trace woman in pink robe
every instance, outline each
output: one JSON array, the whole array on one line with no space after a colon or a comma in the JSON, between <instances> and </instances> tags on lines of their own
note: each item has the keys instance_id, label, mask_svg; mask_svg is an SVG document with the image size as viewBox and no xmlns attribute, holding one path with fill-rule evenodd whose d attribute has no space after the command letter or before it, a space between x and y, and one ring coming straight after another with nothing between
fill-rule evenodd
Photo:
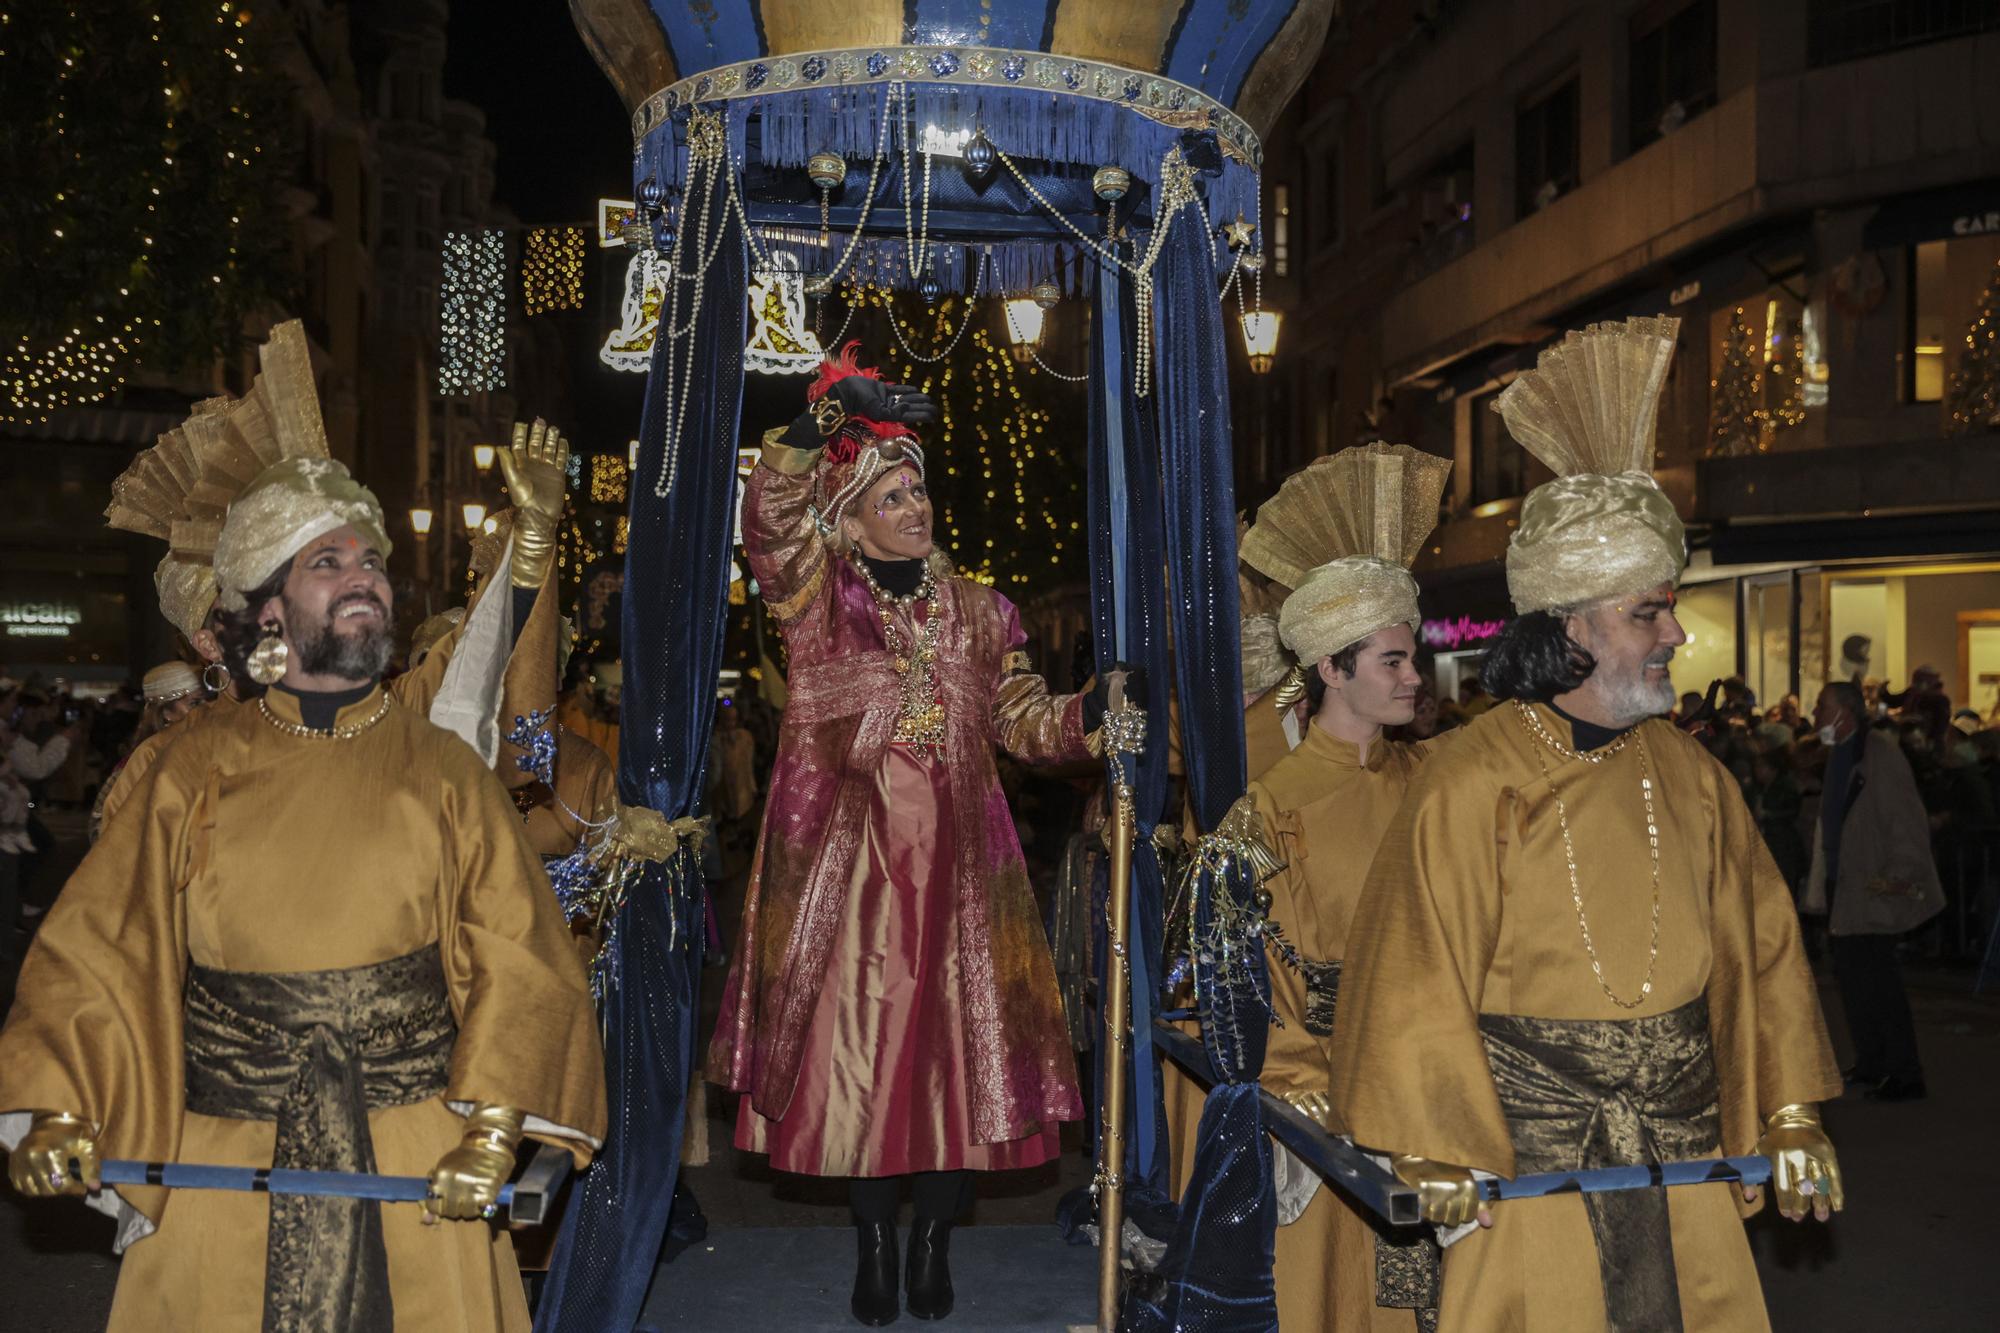
<instances>
[{"instance_id":1,"label":"woman in pink robe","mask_svg":"<svg viewBox=\"0 0 2000 1333\"><path fill-rule=\"evenodd\" d=\"M707 1066L710 1080L743 1093L734 1141L789 1172L848 1177L861 1246L852 1310L863 1324L884 1324L898 1315L895 1213L901 1176L915 1176L917 1218L907 1262L911 1313L939 1319L953 1303L945 1255L950 1223L970 1196L970 1171L1035 1167L1058 1154L1058 1122L1081 1118L1081 1105L1052 963L992 754L996 743L1026 762L1059 763L1087 756L1086 717L1102 718L1097 697L1053 697L1029 667L1015 607L991 588L957 576L934 546L921 449L907 425L936 418L928 398L854 369L851 352L813 385L814 409L769 436L743 502L743 538L752 571L787 640L790 696L739 941Z\"/></svg>"}]
</instances>

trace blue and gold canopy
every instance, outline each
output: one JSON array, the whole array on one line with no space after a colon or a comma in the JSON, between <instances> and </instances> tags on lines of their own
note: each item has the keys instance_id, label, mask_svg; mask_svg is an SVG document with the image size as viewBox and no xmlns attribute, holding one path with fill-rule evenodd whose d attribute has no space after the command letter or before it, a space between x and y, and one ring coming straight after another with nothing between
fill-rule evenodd
<instances>
[{"instance_id":1,"label":"blue and gold canopy","mask_svg":"<svg viewBox=\"0 0 2000 1333\"><path fill-rule=\"evenodd\" d=\"M978 127L1006 153L1057 163L1121 166L1151 184L1162 148L1188 130L1214 131L1225 165L1210 189L1215 212L1254 211L1261 135L1289 99L1317 56L1338 0L772 0L570 0L577 27L632 114L639 174L672 174L670 124L692 104L730 109L732 144L769 167L799 167L816 151L866 160L877 151L882 89L893 82L908 90L910 112L943 132ZM759 132L746 137L742 128L754 117Z\"/></svg>"}]
</instances>

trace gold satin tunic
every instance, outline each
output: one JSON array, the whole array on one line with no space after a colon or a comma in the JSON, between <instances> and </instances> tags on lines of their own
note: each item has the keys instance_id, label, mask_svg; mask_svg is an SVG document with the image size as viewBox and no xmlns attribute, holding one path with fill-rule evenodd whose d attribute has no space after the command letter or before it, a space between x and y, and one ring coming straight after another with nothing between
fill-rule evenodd
<instances>
[{"instance_id":1,"label":"gold satin tunic","mask_svg":"<svg viewBox=\"0 0 2000 1333\"><path fill-rule=\"evenodd\" d=\"M485 1102L525 1109L583 1164L605 1132L605 1091L594 1007L554 898L503 789L469 746L401 705L351 740L289 736L249 704L222 710L164 751L68 883L33 944L0 1045L0 1111L65 1108L97 1124L103 1156L268 1167L276 1134L272 1122L212 1118L183 1110L182 991L188 962L231 971L299 972L372 965L437 943L459 1027L445 1096L368 1114L379 1171L424 1176L459 1139L463 1104ZM126 1252L111 1318L112 1330L258 1331L262 1321L268 1199L252 1194L125 1187L119 1192L158 1227ZM416 1205L382 1205L397 1327L450 1333L530 1327L509 1235L480 1221L423 1226ZM341 711L340 726L372 715L381 691ZM272 711L296 723L296 699L273 691Z\"/></svg>"},{"instance_id":2,"label":"gold satin tunic","mask_svg":"<svg viewBox=\"0 0 2000 1333\"><path fill-rule=\"evenodd\" d=\"M1333 1047L1332 1096L1340 1123L1361 1145L1514 1175L1514 1153L1476 1024L1479 1013L1609 1021L1662 1014L1707 995L1727 1155L1753 1152L1764 1118L1785 1104L1837 1097L1841 1089L1789 893L1732 778L1698 744L1661 719L1643 723L1622 750L1598 764L1563 758L1532 736L1512 705L1498 705L1464 729L1424 768L1382 841L1349 933ZM1476 1231L1446 1249L1440 1313L1445 1330L1592 1330L1605 1326L1604 1301L1594 1241L1580 1197L1572 1195L1499 1203L1492 1230ZM1732 1184L1669 1190L1670 1221L1685 1328L1759 1331L1769 1327ZM1638 996L1648 964L1652 890L1638 741L1651 769L1660 846L1659 952L1650 995L1635 1010L1615 1006L1593 976L1580 934L1551 782L1566 805L1583 901L1605 978L1623 999ZM1537 709L1545 727L1566 743L1570 727L1548 708Z\"/></svg>"}]
</instances>

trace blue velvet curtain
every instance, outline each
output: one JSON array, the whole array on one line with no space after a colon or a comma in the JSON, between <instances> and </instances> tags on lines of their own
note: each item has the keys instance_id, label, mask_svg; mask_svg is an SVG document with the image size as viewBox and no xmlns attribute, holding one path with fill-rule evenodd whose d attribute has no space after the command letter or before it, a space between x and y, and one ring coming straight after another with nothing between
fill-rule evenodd
<instances>
[{"instance_id":1,"label":"blue velvet curtain","mask_svg":"<svg viewBox=\"0 0 2000 1333\"><path fill-rule=\"evenodd\" d=\"M1131 763L1136 823L1131 894L1134 1060L1129 1086L1125 1174L1129 1215L1147 1231L1163 1233L1170 1218L1167 1145L1160 1059L1148 1040L1162 970L1165 888L1151 835L1167 812L1170 663L1165 603L1162 494L1157 445L1148 404L1133 394L1131 372L1136 321L1130 289L1113 271L1100 272L1092 325L1089 463L1087 469L1093 626L1099 670L1119 660L1147 669L1147 688L1141 703L1151 722L1146 750ZM1105 1051L1097 1047L1097 1096L1103 1097ZM1099 978L1108 976L1101 929L1096 964ZM1094 923L1103 922L1101 885Z\"/></svg>"},{"instance_id":2,"label":"blue velvet curtain","mask_svg":"<svg viewBox=\"0 0 2000 1333\"><path fill-rule=\"evenodd\" d=\"M736 478L734 446L743 382L745 255L740 231L725 242L706 277L707 300L692 336L655 346L642 423L640 465L633 479L623 610L624 679L619 760L620 799L675 817L695 813L700 801L726 617ZM679 1164L690 1073L697 1055L703 883L696 855L685 849L664 865L650 866L620 915L616 947L617 985L607 993L604 1015L611 1129L600 1157L573 1189L535 1325L543 1333L603 1333L635 1327L661 1250ZM678 480L666 498L654 493L663 462L667 384L688 386ZM725 217L726 190L717 188L713 208Z\"/></svg>"},{"instance_id":3,"label":"blue velvet curtain","mask_svg":"<svg viewBox=\"0 0 2000 1333\"><path fill-rule=\"evenodd\" d=\"M1172 224L1155 271L1157 385L1154 395L1160 440L1166 537L1183 760L1191 804L1203 832L1213 829L1246 788L1235 521L1223 312L1216 294L1211 242L1197 213L1183 210ZM1153 1289L1135 1288L1127 1304L1127 1326L1145 1330L1191 1328L1248 1333L1277 1327L1272 1268L1276 1224L1269 1153L1256 1087L1267 1037L1268 1015L1252 992L1266 988L1264 955L1253 943L1241 961L1248 979L1228 986L1211 965L1196 963L1204 1041L1222 1081L1211 1092L1197 1132L1197 1158L1180 1207L1179 1223ZM1196 931L1211 920L1212 884L1197 885Z\"/></svg>"}]
</instances>

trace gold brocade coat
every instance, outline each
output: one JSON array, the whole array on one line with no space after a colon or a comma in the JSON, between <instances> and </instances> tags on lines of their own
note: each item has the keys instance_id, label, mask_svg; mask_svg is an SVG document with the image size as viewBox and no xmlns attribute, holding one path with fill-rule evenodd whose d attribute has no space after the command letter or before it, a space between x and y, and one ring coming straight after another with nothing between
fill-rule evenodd
<instances>
[{"instance_id":1,"label":"gold brocade coat","mask_svg":"<svg viewBox=\"0 0 2000 1333\"><path fill-rule=\"evenodd\" d=\"M751 568L786 637L790 692L738 942L706 1068L709 1081L748 1094L758 1115L780 1120L790 1105L871 803L871 792L901 708L901 686L869 588L847 560L828 550L808 511L818 450L795 451L767 436L764 456L748 482L743 507L744 544ZM1081 1105L1053 965L993 756L995 744L1027 762L1057 763L1087 758L1080 696L1052 697L1020 652L1025 640L1010 602L968 578L944 577L940 584L937 676L946 716L943 760L949 776L964 1045L973 1140L984 1145L1011 1142L1055 1122L1081 1118Z\"/></svg>"},{"instance_id":2,"label":"gold brocade coat","mask_svg":"<svg viewBox=\"0 0 2000 1333\"><path fill-rule=\"evenodd\" d=\"M182 992L189 964L240 972L300 972L368 966L437 945L458 1027L444 1096L368 1113L377 1167L383 1174L424 1175L458 1142L465 1105L486 1102L525 1109L531 1132L567 1146L583 1164L605 1132L605 1090L594 1006L559 911L507 795L468 745L400 705L358 736L341 740L287 735L251 703L223 710L165 750L67 884L32 945L0 1044L0 1112L67 1109L96 1124L104 1157L268 1167L273 1157L274 1123L200 1116L183 1108ZM127 1250L110 1324L114 1330L256 1331L261 1324L269 1199L257 1195L122 1186L118 1193L156 1229ZM427 1330L527 1329L527 1312L508 1236L481 1222L423 1226L416 1206L381 1208L398 1327ZM341 711L342 726L373 714L380 691ZM296 700L274 692L272 711L296 723Z\"/></svg>"},{"instance_id":3,"label":"gold brocade coat","mask_svg":"<svg viewBox=\"0 0 2000 1333\"><path fill-rule=\"evenodd\" d=\"M555 708L555 638L558 628L558 596L551 578L538 593L529 617L516 637L503 677L498 724L502 740L494 769L504 785L514 789L533 781L515 762L522 752L505 741L516 716ZM168 745L198 724L204 725L239 707L233 696L224 693L138 745L108 781L97 802L96 823L104 825L139 787ZM462 618L459 625L440 638L417 666L386 682L384 686L399 705L418 717L428 716L466 622Z\"/></svg>"},{"instance_id":4,"label":"gold brocade coat","mask_svg":"<svg viewBox=\"0 0 2000 1333\"><path fill-rule=\"evenodd\" d=\"M1599 764L1561 757L1534 738L1512 704L1499 704L1461 731L1424 767L1382 841L1349 934L1333 1044L1332 1094L1338 1121L1361 1145L1514 1175L1514 1150L1476 1022L1481 1014L1615 1021L1664 1014L1705 995L1710 1018L1725 1155L1754 1152L1764 1118L1784 1105L1830 1099L1842 1091L1788 891L1732 778L1695 741L1660 719L1642 724L1625 747ZM1475 1231L1445 1251L1442 1327L1462 1330L1600 1329L1606 1319L1594 1242L1579 1195L1500 1203L1491 1231ZM1667 1197L1685 1327L1706 1330L1765 1329L1768 1324L1731 1184L1672 1188ZM1641 779L1643 763L1653 782L1660 851L1659 943L1651 993L1636 1010L1615 1006L1595 979L1582 941L1551 781L1565 804L1584 909L1606 982L1624 999L1639 995L1650 955L1652 883ZM1552 735L1567 741L1569 725L1547 707L1537 712Z\"/></svg>"}]
</instances>

